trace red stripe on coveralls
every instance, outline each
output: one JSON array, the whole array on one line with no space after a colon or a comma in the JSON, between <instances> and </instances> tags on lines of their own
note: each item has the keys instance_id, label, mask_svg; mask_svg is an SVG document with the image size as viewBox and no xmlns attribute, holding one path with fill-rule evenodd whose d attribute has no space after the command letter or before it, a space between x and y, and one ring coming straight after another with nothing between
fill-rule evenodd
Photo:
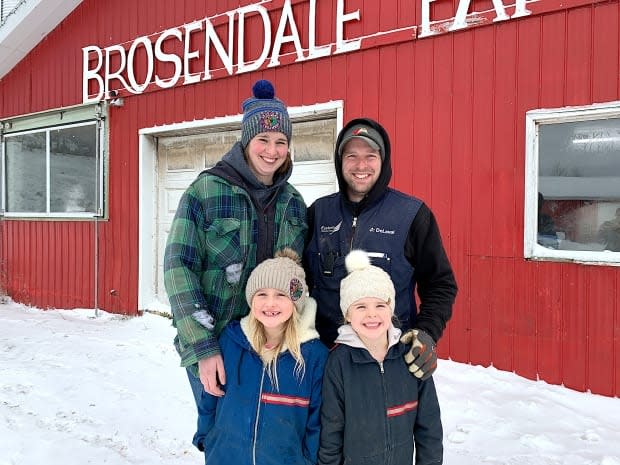
<instances>
[{"instance_id":1,"label":"red stripe on coveralls","mask_svg":"<svg viewBox=\"0 0 620 465\"><path fill-rule=\"evenodd\" d=\"M397 406L391 407L387 409L387 416L392 417L402 415L408 412L416 409L419 401L413 401Z\"/></svg>"},{"instance_id":2,"label":"red stripe on coveralls","mask_svg":"<svg viewBox=\"0 0 620 465\"><path fill-rule=\"evenodd\" d=\"M283 405L303 407L308 407L311 401L307 398L288 396L270 393L263 393L261 396L261 401L268 404Z\"/></svg>"}]
</instances>

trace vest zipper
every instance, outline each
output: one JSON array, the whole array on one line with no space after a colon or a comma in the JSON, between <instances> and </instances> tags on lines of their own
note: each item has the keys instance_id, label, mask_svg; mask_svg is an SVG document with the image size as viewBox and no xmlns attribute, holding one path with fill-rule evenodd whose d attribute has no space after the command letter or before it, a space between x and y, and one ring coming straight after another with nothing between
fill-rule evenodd
<instances>
[{"instance_id":1,"label":"vest zipper","mask_svg":"<svg viewBox=\"0 0 620 465\"><path fill-rule=\"evenodd\" d=\"M353 248L353 242L355 235L356 228L357 222L357 216L354 216L353 219L352 226L352 230L350 246L349 250L350 252Z\"/></svg>"}]
</instances>

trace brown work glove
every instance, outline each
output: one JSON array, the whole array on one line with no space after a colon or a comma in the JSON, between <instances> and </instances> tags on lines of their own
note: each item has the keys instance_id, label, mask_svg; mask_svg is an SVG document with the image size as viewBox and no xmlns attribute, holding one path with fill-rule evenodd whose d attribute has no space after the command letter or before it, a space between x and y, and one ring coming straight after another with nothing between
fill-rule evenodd
<instances>
[{"instance_id":1,"label":"brown work glove","mask_svg":"<svg viewBox=\"0 0 620 465\"><path fill-rule=\"evenodd\" d=\"M404 356L404 358L409 370L413 375L422 380L428 379L433 373L437 367L437 359L436 346L435 342L430 335L422 330L416 329L411 329L401 336L400 341L406 344L411 344L411 348Z\"/></svg>"}]
</instances>

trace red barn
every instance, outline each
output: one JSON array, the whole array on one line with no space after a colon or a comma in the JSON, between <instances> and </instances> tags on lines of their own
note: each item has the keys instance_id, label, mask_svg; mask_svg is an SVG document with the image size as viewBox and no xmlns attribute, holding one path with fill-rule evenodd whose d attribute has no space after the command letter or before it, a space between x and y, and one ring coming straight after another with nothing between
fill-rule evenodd
<instances>
[{"instance_id":1,"label":"red barn","mask_svg":"<svg viewBox=\"0 0 620 465\"><path fill-rule=\"evenodd\" d=\"M290 106L294 127L294 183L309 201L336 188L331 158L336 133L348 119L364 115L379 120L391 134L394 165L393 187L425 199L438 218L460 288L452 320L440 346L441 357L513 371L526 377L611 396L620 396L620 10L618 0L515 0L514 4L498 0L190 0L171 2L164 0L43 0L27 2L1 1L0 44L0 289L18 301L41 307L92 308L134 315L165 298L161 278L163 243L180 194L199 171L213 164L238 135L240 104L257 78L273 80L278 96Z\"/></svg>"}]
</instances>

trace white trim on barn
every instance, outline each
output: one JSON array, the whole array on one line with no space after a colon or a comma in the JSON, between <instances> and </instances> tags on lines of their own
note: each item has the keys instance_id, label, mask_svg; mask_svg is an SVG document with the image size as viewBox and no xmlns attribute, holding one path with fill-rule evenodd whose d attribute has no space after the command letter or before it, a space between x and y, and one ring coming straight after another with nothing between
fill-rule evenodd
<instances>
[{"instance_id":1,"label":"white trim on barn","mask_svg":"<svg viewBox=\"0 0 620 465\"><path fill-rule=\"evenodd\" d=\"M28 0L15 5L14 9L7 13L0 26L0 79L11 70L64 19L80 4L83 0Z\"/></svg>"}]
</instances>

